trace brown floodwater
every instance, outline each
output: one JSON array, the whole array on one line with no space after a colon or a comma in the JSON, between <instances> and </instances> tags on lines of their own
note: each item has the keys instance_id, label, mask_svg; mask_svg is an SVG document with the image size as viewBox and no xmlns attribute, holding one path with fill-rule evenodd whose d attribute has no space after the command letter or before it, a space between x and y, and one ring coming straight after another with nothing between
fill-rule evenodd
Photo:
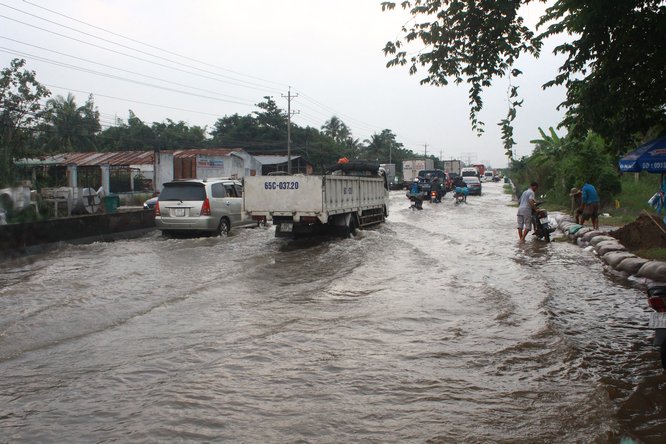
<instances>
[{"instance_id":1,"label":"brown floodwater","mask_svg":"<svg viewBox=\"0 0 666 444\"><path fill-rule=\"evenodd\" d=\"M455 206L450 195L439 205L425 203L422 212L412 211L402 192L392 192L388 223L348 239L318 238L291 242L274 238L272 228L242 229L225 238L163 239L157 231L139 239L86 245L64 245L53 251L0 264L0 442L172 442L621 442L661 443L666 435L666 381L647 324L649 313L641 286L609 273L593 252L565 242L517 242L515 211L500 184L488 183L482 197L468 197L468 203Z\"/></svg>"}]
</instances>

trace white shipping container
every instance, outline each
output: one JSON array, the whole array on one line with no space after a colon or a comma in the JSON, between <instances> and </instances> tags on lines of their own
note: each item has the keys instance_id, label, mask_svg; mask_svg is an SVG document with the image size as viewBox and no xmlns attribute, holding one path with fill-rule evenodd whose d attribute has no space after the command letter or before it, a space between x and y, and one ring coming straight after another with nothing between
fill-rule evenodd
<instances>
[{"instance_id":1,"label":"white shipping container","mask_svg":"<svg viewBox=\"0 0 666 444\"><path fill-rule=\"evenodd\" d=\"M328 223L330 217L338 214L355 213L360 215L367 210L384 208L388 212L388 193L384 177L366 177L337 175L313 176L257 176L244 178L244 210L252 216L264 217L268 219L278 216L292 217L294 222L299 223L302 217L316 217L323 224Z\"/></svg>"}]
</instances>

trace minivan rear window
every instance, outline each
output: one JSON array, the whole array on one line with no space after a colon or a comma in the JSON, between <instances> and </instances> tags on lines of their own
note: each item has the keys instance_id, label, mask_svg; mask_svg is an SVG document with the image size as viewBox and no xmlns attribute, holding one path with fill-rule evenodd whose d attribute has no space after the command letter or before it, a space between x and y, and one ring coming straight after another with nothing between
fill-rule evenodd
<instances>
[{"instance_id":1,"label":"minivan rear window","mask_svg":"<svg viewBox=\"0 0 666 444\"><path fill-rule=\"evenodd\" d=\"M199 183L166 183L159 197L159 201L204 201L206 197L206 194L204 185Z\"/></svg>"}]
</instances>

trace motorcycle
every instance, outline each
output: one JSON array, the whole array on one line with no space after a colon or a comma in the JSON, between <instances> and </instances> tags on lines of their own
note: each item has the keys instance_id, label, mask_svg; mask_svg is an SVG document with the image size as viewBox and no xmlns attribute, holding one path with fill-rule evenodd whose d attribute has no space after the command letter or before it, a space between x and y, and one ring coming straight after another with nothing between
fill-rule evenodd
<instances>
[{"instance_id":1,"label":"motorcycle","mask_svg":"<svg viewBox=\"0 0 666 444\"><path fill-rule=\"evenodd\" d=\"M648 287L647 291L648 297L648 304L654 311L650 317L648 327L655 330L654 344L660 348L660 355L662 366L666 371L666 285L653 285Z\"/></svg>"},{"instance_id":2,"label":"motorcycle","mask_svg":"<svg viewBox=\"0 0 666 444\"><path fill-rule=\"evenodd\" d=\"M536 202L536 210L533 210L531 218L532 224L534 231L533 235L537 236L537 239L542 239L546 241L546 242L550 242L550 233L555 232L555 227L551 225L546 210L541 208L537 208L544 202Z\"/></svg>"},{"instance_id":3,"label":"motorcycle","mask_svg":"<svg viewBox=\"0 0 666 444\"><path fill-rule=\"evenodd\" d=\"M466 197L468 193L468 189L465 187L455 187L454 195L455 203L455 204L459 204L465 202L466 202Z\"/></svg>"},{"instance_id":4,"label":"motorcycle","mask_svg":"<svg viewBox=\"0 0 666 444\"><path fill-rule=\"evenodd\" d=\"M430 202L433 203L441 203L441 198L436 190L432 190L430 193Z\"/></svg>"},{"instance_id":5,"label":"motorcycle","mask_svg":"<svg viewBox=\"0 0 666 444\"><path fill-rule=\"evenodd\" d=\"M406 195L409 200L411 201L411 206L409 207L413 210L422 210L423 208L423 194L422 192L415 194L408 192Z\"/></svg>"}]
</instances>

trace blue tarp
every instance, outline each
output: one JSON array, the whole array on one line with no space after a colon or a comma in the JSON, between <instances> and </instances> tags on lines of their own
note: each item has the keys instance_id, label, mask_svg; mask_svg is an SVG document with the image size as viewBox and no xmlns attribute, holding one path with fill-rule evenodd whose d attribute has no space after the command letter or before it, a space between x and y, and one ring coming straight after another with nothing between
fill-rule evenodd
<instances>
[{"instance_id":1,"label":"blue tarp","mask_svg":"<svg viewBox=\"0 0 666 444\"><path fill-rule=\"evenodd\" d=\"M622 172L635 172L646 171L652 173L666 173L666 136L653 140L642 145L630 153L620 159L619 163L619 167Z\"/></svg>"}]
</instances>

